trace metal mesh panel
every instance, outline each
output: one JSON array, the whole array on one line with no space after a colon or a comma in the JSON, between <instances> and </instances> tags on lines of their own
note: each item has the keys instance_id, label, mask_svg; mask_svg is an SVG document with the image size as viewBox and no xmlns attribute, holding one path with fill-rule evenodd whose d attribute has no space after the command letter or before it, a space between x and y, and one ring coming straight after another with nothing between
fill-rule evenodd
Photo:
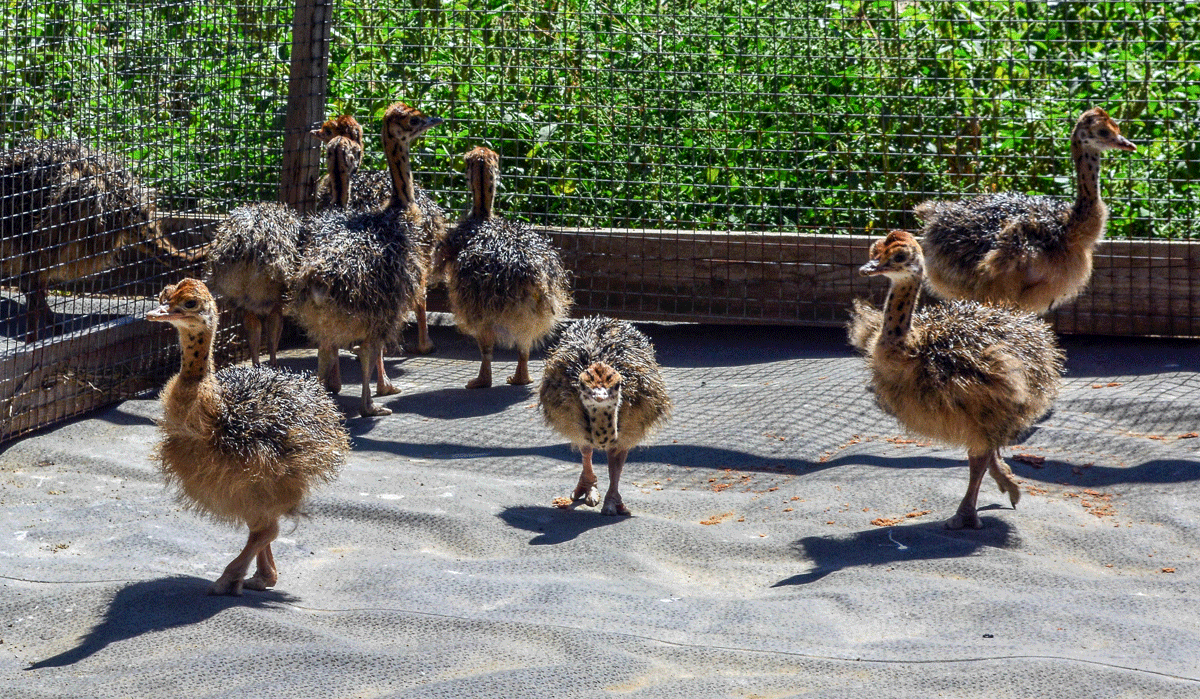
<instances>
[{"instance_id":1,"label":"metal mesh panel","mask_svg":"<svg viewBox=\"0 0 1200 699\"><path fill-rule=\"evenodd\" d=\"M418 179L457 212L465 206L460 154L484 143L502 153L505 182L500 209L551 229L574 262L579 308L640 317L718 320L839 323L850 296L869 293L852 272L865 258L863 241L828 234L872 234L895 227L917 228L911 206L927 198L1007 190L1073 197L1068 134L1080 112L1094 105L1108 108L1140 151L1106 156L1101 190L1112 210L1109 240L1154 240L1155 244L1102 246L1092 291L1054 317L1060 329L1075 332L1195 334L1197 122L1197 9L1184 2L1056 3L919 1L915 2L670 1L425 3L399 9L385 3L343 0L335 7L329 72L330 112L376 117L389 100L402 98L451 121L429 135L419 153ZM377 146L368 153L368 167L384 167Z\"/></svg>"},{"instance_id":2,"label":"metal mesh panel","mask_svg":"<svg viewBox=\"0 0 1200 699\"><path fill-rule=\"evenodd\" d=\"M155 386L178 367L174 332L141 320L164 285L200 272L195 256L215 216L243 199L275 198L288 69L286 43L290 38L291 6L261 3L9 2L0 21L0 152L0 206L3 332L0 336L0 440ZM228 360L239 349L226 343L217 353Z\"/></svg>"},{"instance_id":3,"label":"metal mesh panel","mask_svg":"<svg viewBox=\"0 0 1200 699\"><path fill-rule=\"evenodd\" d=\"M95 192L72 195L81 202L33 251L16 230L15 207L29 205L8 178L0 195L3 226L4 437L47 421L24 414L68 415L156 382L173 369L173 337L138 320L160 287L197 268L162 245L195 251L221 215L243 202L282 197L303 207L319 167L317 144L302 133L313 118L353 112L368 130L366 169L382 169L378 118L398 98L449 120L416 145L416 179L455 216L466 207L461 154L486 144L504 156L500 212L545 227L568 256L579 310L635 318L818 324L841 323L851 297L881 292L854 275L871 237L891 227L916 228L911 206L927 198L1006 190L1073 196L1067 136L1078 113L1095 104L1110 110L1140 150L1105 156L1101 188L1113 214L1089 292L1052 317L1063 332L1199 335L1196 236L1200 55L1198 9L1185 2L806 2L520 0L503 2L300 0L295 3L11 2L0 20L0 150L14 153L31 139L77 141L112 161L128 183L103 187L130 195L134 177L154 204L151 227L123 223L118 245L95 233L86 246L70 248L70 225L99 220ZM38 343L26 343L27 293L44 281L54 316ZM35 209L50 209L58 186L42 183ZM96 263L73 273L54 251Z\"/></svg>"}]
</instances>

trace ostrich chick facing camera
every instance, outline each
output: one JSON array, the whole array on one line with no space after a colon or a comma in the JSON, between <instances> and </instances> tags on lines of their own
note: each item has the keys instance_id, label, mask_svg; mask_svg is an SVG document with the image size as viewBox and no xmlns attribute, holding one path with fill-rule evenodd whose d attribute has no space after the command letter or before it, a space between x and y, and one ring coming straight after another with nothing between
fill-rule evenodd
<instances>
[{"instance_id":1,"label":"ostrich chick facing camera","mask_svg":"<svg viewBox=\"0 0 1200 699\"><path fill-rule=\"evenodd\" d=\"M619 480L629 451L668 419L672 408L653 348L648 338L629 323L602 317L592 317L570 324L545 362L540 393L540 404L545 423L581 450L583 471L571 499L593 506L599 503L597 480L592 467L592 453L595 448L606 449L610 481L601 512L605 515L629 515L618 489Z\"/></svg>"}]
</instances>

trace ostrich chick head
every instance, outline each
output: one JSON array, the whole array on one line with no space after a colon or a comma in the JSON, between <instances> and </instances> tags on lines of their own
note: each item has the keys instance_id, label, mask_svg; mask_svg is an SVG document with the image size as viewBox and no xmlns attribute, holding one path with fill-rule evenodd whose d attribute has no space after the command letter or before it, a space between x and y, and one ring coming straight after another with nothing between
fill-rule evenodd
<instances>
[{"instance_id":1,"label":"ostrich chick head","mask_svg":"<svg viewBox=\"0 0 1200 699\"><path fill-rule=\"evenodd\" d=\"M908 277L921 277L924 273L924 260L921 248L912 235L905 231L893 230L884 238L876 242L871 249L870 260L859 268L859 276L872 276L883 275L892 280Z\"/></svg>"}]
</instances>

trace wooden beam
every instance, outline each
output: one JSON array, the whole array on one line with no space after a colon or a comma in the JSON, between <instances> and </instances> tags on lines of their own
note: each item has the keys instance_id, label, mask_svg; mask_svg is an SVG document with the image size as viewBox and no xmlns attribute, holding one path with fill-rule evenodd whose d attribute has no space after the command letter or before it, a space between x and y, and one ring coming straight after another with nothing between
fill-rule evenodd
<instances>
[{"instance_id":1,"label":"wooden beam","mask_svg":"<svg viewBox=\"0 0 1200 699\"><path fill-rule=\"evenodd\" d=\"M324 120L327 86L327 79L332 11L332 0L296 0L294 13L287 115L285 124L284 147L279 200L292 206L302 213L308 211L313 201L316 181L320 173L320 150L309 134L315 123Z\"/></svg>"},{"instance_id":2,"label":"wooden beam","mask_svg":"<svg viewBox=\"0 0 1200 699\"><path fill-rule=\"evenodd\" d=\"M866 261L873 236L796 233L762 233L667 230L543 228L563 253L573 276L577 310L579 314L602 313L630 319L731 323L842 325L855 296L881 302L886 286L857 276L857 268ZM1200 241L1104 240L1096 251L1093 277L1089 287L1078 299L1048 316L1059 332L1070 334L1200 336Z\"/></svg>"}]
</instances>

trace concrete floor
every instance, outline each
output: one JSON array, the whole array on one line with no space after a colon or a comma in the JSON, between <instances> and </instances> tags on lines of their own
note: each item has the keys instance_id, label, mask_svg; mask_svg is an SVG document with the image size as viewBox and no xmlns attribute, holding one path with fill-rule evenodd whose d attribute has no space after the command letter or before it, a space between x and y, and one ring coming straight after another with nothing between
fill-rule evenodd
<instances>
[{"instance_id":1,"label":"concrete floor","mask_svg":"<svg viewBox=\"0 0 1200 699\"><path fill-rule=\"evenodd\" d=\"M388 360L402 393L377 400L396 412L385 418L358 418L357 362L344 354L341 397L355 449L340 478L313 497L309 514L274 545L281 576L276 590L233 598L207 598L203 593L245 538L179 509L149 458L159 406L150 395L8 445L0 456L0 677L7 696L224 696L271 693L283 696L874 696L933 697L1125 696L1188 697L1200 695L1200 615L1194 602L1200 562L1200 346L1192 341L1067 337L1068 375L1056 409L1007 455L1025 496L1016 510L988 483L980 497L985 529L953 533L942 528L967 486L964 454L908 436L873 404L864 365L836 329L647 324L677 408L671 423L630 456L621 487L632 518L601 517L593 508L556 509L551 503L575 485L580 458L540 422L534 386L465 391L478 366L475 344L448 326L433 327L437 354ZM314 370L312 350L290 350L285 365ZM512 371L512 353L497 352L497 380Z\"/></svg>"}]
</instances>

